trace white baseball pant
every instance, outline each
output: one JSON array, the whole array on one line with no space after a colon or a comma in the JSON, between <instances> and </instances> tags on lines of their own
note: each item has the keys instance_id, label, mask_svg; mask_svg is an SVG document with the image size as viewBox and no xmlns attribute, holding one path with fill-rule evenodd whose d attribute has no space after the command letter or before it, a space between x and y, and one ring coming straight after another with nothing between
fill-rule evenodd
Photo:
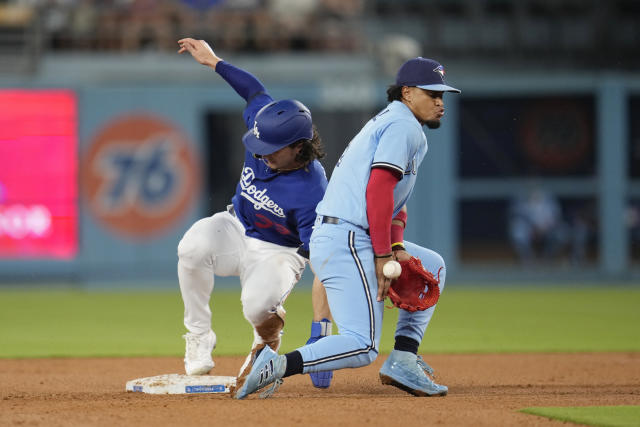
<instances>
[{"instance_id":1,"label":"white baseball pant","mask_svg":"<svg viewBox=\"0 0 640 427\"><path fill-rule=\"evenodd\" d=\"M241 285L241 299L244 316L254 328L254 346L263 343L255 327L280 308L304 271L306 260L297 253L297 248L286 247L246 236L242 223L231 213L224 211L198 221L186 232L178 246L178 277L185 308L184 313L184 324L188 331L195 334L207 333L211 327L211 313L209 302L214 286L214 275L223 276L239 276Z\"/></svg>"}]
</instances>

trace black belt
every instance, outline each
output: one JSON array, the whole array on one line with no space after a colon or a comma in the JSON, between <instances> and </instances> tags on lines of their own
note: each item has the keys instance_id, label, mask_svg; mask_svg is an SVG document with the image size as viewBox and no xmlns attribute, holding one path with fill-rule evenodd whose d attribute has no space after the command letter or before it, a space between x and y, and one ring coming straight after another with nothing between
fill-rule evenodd
<instances>
[{"instance_id":1,"label":"black belt","mask_svg":"<svg viewBox=\"0 0 640 427\"><path fill-rule=\"evenodd\" d=\"M328 216L323 216L322 221L323 225L324 223L331 224L339 224L341 220L339 218ZM364 229L367 235L370 235L369 229Z\"/></svg>"},{"instance_id":2,"label":"black belt","mask_svg":"<svg viewBox=\"0 0 640 427\"><path fill-rule=\"evenodd\" d=\"M227 206L227 210L231 215L235 217L236 215L235 210L233 204L231 204Z\"/></svg>"},{"instance_id":3,"label":"black belt","mask_svg":"<svg viewBox=\"0 0 640 427\"><path fill-rule=\"evenodd\" d=\"M337 224L341 223L340 222L339 218L328 216L323 216L322 223Z\"/></svg>"}]
</instances>

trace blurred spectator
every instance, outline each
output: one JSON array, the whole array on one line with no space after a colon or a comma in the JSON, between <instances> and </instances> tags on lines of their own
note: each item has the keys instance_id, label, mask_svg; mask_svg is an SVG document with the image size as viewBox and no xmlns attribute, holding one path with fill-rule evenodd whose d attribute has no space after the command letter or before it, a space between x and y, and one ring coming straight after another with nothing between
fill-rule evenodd
<instances>
[{"instance_id":1,"label":"blurred spectator","mask_svg":"<svg viewBox=\"0 0 640 427\"><path fill-rule=\"evenodd\" d=\"M24 27L32 20L34 13L34 9L33 5L27 2L3 0L0 0L0 27Z\"/></svg>"},{"instance_id":2,"label":"blurred spectator","mask_svg":"<svg viewBox=\"0 0 640 427\"><path fill-rule=\"evenodd\" d=\"M225 0L219 8L211 11L211 17L212 27L216 32L214 38L217 46L224 50L242 51L243 50L264 50L260 43L264 37L265 42L273 35L270 34L271 22L265 8L265 0Z\"/></svg>"},{"instance_id":3,"label":"blurred spectator","mask_svg":"<svg viewBox=\"0 0 640 427\"><path fill-rule=\"evenodd\" d=\"M215 6L221 3L223 0L180 0L183 4L190 7L195 10L199 12L205 12Z\"/></svg>"},{"instance_id":4,"label":"blurred spectator","mask_svg":"<svg viewBox=\"0 0 640 427\"><path fill-rule=\"evenodd\" d=\"M175 43L172 25L171 4L168 0L131 0L124 17L122 48L127 51L136 51L150 44L154 46L156 50L170 50L175 49Z\"/></svg>"},{"instance_id":5,"label":"blurred spectator","mask_svg":"<svg viewBox=\"0 0 640 427\"><path fill-rule=\"evenodd\" d=\"M31 7L38 12L40 27L34 37L44 36L44 48L56 50L72 49L125 50L153 49L174 51L175 40L188 35L209 40L224 50L248 51L309 51L362 52L364 48L377 44L389 33L405 32L423 43L425 48L437 56L445 52L468 60L487 59L487 51L492 53L491 61L517 59L530 61L539 66L555 65L557 61L568 61L579 67L584 67L583 62L598 56L598 61L588 63L592 66L637 69L638 57L633 50L640 35L640 26L636 25L640 9L632 6L633 0L617 2L621 5L602 8L600 2L584 2L579 16L571 15L573 8L557 9L566 15L560 22L555 14L540 14L540 7L516 8L519 13L501 13L497 20L495 2L477 2L473 0L425 2L416 1L310 0L0 0L0 5L15 5ZM500 22L493 36L479 38L450 51L439 42L458 40L460 31L479 22ZM562 40L581 40L569 46L563 42L546 45L540 37L512 37L508 40L497 40L511 34L505 28L533 28L556 28ZM592 25L590 18L601 13L617 25ZM425 26L434 26L432 37L426 38ZM540 63L539 50L544 47L544 64ZM442 24L442 20L454 22L454 27ZM499 10L513 10L500 4ZM439 31L440 23L449 31ZM601 41L587 44L588 39Z\"/></svg>"},{"instance_id":6,"label":"blurred spectator","mask_svg":"<svg viewBox=\"0 0 640 427\"><path fill-rule=\"evenodd\" d=\"M10 0L0 0L0 3L25 5L38 10L45 40L45 47L57 50L107 50L138 51L144 49L164 51L174 51L176 39L189 35L212 40L221 50L248 51L303 51L310 50L355 51L362 48L364 0Z\"/></svg>"},{"instance_id":7,"label":"blurred spectator","mask_svg":"<svg viewBox=\"0 0 640 427\"><path fill-rule=\"evenodd\" d=\"M114 51L122 49L122 45L123 23L130 0L99 0L94 6L98 16L96 24L96 48L99 50L112 50Z\"/></svg>"},{"instance_id":8,"label":"blurred spectator","mask_svg":"<svg viewBox=\"0 0 640 427\"><path fill-rule=\"evenodd\" d=\"M260 28L260 33L256 39L260 46L270 50L306 50L310 49L310 35L312 35L312 27L313 18L319 6L319 0L268 0L267 5L267 10L270 26Z\"/></svg>"},{"instance_id":9,"label":"blurred spectator","mask_svg":"<svg viewBox=\"0 0 640 427\"><path fill-rule=\"evenodd\" d=\"M316 14L316 23L312 26L317 30L312 40L312 47L316 50L341 51L356 51L360 49L364 43L362 39L363 35L363 16L364 4L363 0L320 0Z\"/></svg>"},{"instance_id":10,"label":"blurred spectator","mask_svg":"<svg viewBox=\"0 0 640 427\"><path fill-rule=\"evenodd\" d=\"M389 77L394 76L401 65L409 59L422 55L422 46L417 40L409 36L401 34L388 34L376 45L376 52L378 59L381 63L384 73Z\"/></svg>"},{"instance_id":11,"label":"blurred spectator","mask_svg":"<svg viewBox=\"0 0 640 427\"><path fill-rule=\"evenodd\" d=\"M520 261L525 265L533 264L538 258L548 261L554 260L561 255L561 251L568 241L568 228L564 221L559 203L554 197L539 188L534 188L524 196L519 195L511 201L509 216L509 236ZM540 248L540 256L537 255L537 248Z\"/></svg>"},{"instance_id":12,"label":"blurred spectator","mask_svg":"<svg viewBox=\"0 0 640 427\"><path fill-rule=\"evenodd\" d=\"M67 30L70 25L71 10L75 3L75 0L42 0L37 4L41 11L41 19L44 32L47 39L47 44L54 49L65 49L70 47L70 39Z\"/></svg>"},{"instance_id":13,"label":"blurred spectator","mask_svg":"<svg viewBox=\"0 0 640 427\"><path fill-rule=\"evenodd\" d=\"M77 0L76 4L73 9L70 18L70 27L69 29L71 38L75 41L74 47L83 49L94 48L96 43L95 30L98 17L98 12L94 0Z\"/></svg>"},{"instance_id":14,"label":"blurred spectator","mask_svg":"<svg viewBox=\"0 0 640 427\"><path fill-rule=\"evenodd\" d=\"M174 37L176 41L187 36L192 36L196 35L199 38L212 40L216 38L211 35L214 31L214 26L210 25L208 21L211 14L216 10L220 9L225 0L181 0L176 6L174 11L177 27L177 31Z\"/></svg>"}]
</instances>

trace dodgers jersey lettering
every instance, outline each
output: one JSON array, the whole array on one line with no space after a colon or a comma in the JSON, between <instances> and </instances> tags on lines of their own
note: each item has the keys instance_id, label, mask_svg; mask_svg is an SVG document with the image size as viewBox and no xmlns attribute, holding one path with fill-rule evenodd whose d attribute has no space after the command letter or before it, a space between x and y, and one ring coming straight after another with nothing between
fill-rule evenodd
<instances>
[{"instance_id":1,"label":"dodgers jersey lettering","mask_svg":"<svg viewBox=\"0 0 640 427\"><path fill-rule=\"evenodd\" d=\"M322 198L326 189L327 181L324 169L316 159L308 167L289 172L277 173L268 168L261 159L257 159L247 151L241 177L232 200L237 217L245 227L246 235L262 240L289 247L301 247L306 252L310 251L308 245L315 217L315 207Z\"/></svg>"},{"instance_id":2,"label":"dodgers jersey lettering","mask_svg":"<svg viewBox=\"0 0 640 427\"><path fill-rule=\"evenodd\" d=\"M249 151L245 150L245 159L238 185L232 201L237 217L244 226L246 235L265 241L288 247L300 247L307 254L309 250L309 241L315 219L315 207L323 197L327 184L326 174L321 164L316 159L305 168L287 172L274 172L260 159L255 158ZM260 109L273 101L262 84L251 74L224 62L219 62L215 70L248 102L242 115L248 130L253 128L256 116Z\"/></svg>"},{"instance_id":3,"label":"dodgers jersey lettering","mask_svg":"<svg viewBox=\"0 0 640 427\"><path fill-rule=\"evenodd\" d=\"M364 228L369 228L366 210L366 189L372 167L385 167L401 172L403 176L394 189L394 217L408 200L414 188L418 169L428 149L427 140L422 127L408 107L400 101L394 101L368 122L349 144L339 160L332 174L325 197L318 205L316 211L319 215L336 217Z\"/></svg>"}]
</instances>

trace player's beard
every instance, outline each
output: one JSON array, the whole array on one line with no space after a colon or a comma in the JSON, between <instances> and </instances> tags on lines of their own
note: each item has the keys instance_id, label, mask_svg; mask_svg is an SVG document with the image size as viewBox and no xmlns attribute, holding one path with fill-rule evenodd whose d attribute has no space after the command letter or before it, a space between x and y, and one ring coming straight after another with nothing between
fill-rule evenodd
<instances>
[{"instance_id":1,"label":"player's beard","mask_svg":"<svg viewBox=\"0 0 640 427\"><path fill-rule=\"evenodd\" d=\"M425 122L425 125L430 129L435 129L439 128L441 123L440 120L429 120Z\"/></svg>"}]
</instances>

